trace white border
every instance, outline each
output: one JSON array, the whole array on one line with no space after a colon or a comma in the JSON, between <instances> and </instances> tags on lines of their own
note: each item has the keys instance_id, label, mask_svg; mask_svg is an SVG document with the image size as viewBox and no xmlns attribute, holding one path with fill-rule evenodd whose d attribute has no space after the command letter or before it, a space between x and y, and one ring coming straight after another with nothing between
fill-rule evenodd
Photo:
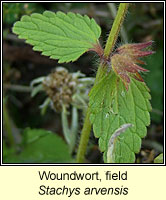
<instances>
[{"instance_id":1,"label":"white border","mask_svg":"<svg viewBox=\"0 0 166 200\"><path fill-rule=\"evenodd\" d=\"M164 67L163 65L164 71L164 113L164 164L122 164L80 164L76 163L58 164L59 163L51 164L3 164L2 161L3 156L2 153L3 135L2 131L3 123L3 116L2 112L3 108L3 96L2 92L3 90L2 73L3 63L2 59L3 57L2 53L3 49L2 50L3 40L3 25L2 27L3 20L2 22L3 16L2 17L3 7L3 3L25 3L23 2L30 3L36 3L40 2L51 3L53 2L58 3L64 3L69 2L73 3L77 2L88 3L93 2L100 3L101 1L1 1L1 161L0 165L3 166L155 166L165 166L165 1L123 1L123 3L129 2L130 3L164 3L164 28L164 53L163 51L164 59L164 63L163 61ZM113 3L111 2L118 3L122 1L102 1L103 4L104 3ZM154 81L156 81L155 79Z\"/></svg>"}]
</instances>

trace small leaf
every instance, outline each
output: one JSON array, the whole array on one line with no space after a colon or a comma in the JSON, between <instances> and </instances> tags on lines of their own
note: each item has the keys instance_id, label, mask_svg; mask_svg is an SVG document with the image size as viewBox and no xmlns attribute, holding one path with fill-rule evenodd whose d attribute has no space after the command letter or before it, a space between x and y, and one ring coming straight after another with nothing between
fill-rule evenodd
<instances>
[{"instance_id":1,"label":"small leaf","mask_svg":"<svg viewBox=\"0 0 166 200\"><path fill-rule=\"evenodd\" d=\"M60 163L71 162L73 161L69 152L69 150L67 144L57 135L49 131L41 129L31 129L29 128L25 130L23 134L24 138L24 143L23 150L20 154L16 155L12 155L5 158L4 162L7 163Z\"/></svg>"},{"instance_id":2,"label":"small leaf","mask_svg":"<svg viewBox=\"0 0 166 200\"><path fill-rule=\"evenodd\" d=\"M90 104L89 102L91 112L90 119L93 126L93 130L96 137L99 138L99 146L101 151L104 152L104 161L107 162L107 158L108 144L112 134L118 129L119 129L121 125L130 123L134 126L128 128L123 134L118 137L114 147L115 156L115 163L133 163L135 160L135 153L139 153L141 146L141 138L145 137L147 132L146 126L150 125L150 120L149 111L151 110L151 106L149 102L150 96L149 91L144 82L140 82L132 78L128 91L126 90L122 80L117 77L115 73L111 71L112 72L108 74L95 86L94 86L90 93Z\"/></svg>"},{"instance_id":3,"label":"small leaf","mask_svg":"<svg viewBox=\"0 0 166 200\"><path fill-rule=\"evenodd\" d=\"M20 39L26 39L26 43L33 45L33 50L41 51L43 55L49 56L54 59L59 59L59 63L74 61L80 57L84 53L90 49L94 47L94 45L98 44L98 38L100 37L101 31L100 27L96 23L94 19L90 19L87 15L83 16L69 12L69 13L65 14L61 12L54 13L46 10L43 14L33 14L30 16L23 16L20 21L16 22L13 28L13 32L18 35Z\"/></svg>"},{"instance_id":4,"label":"small leaf","mask_svg":"<svg viewBox=\"0 0 166 200\"><path fill-rule=\"evenodd\" d=\"M161 154L157 156L154 160L154 163L163 163L163 153L161 153Z\"/></svg>"}]
</instances>

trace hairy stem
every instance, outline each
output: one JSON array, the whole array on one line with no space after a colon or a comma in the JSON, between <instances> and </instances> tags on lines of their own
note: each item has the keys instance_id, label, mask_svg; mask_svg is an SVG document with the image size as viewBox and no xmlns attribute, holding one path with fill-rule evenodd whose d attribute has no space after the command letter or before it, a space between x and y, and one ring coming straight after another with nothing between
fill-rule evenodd
<instances>
[{"instance_id":1,"label":"hairy stem","mask_svg":"<svg viewBox=\"0 0 166 200\"><path fill-rule=\"evenodd\" d=\"M107 41L106 46L104 50L104 58L108 59L110 54L111 53L113 49L119 33L120 29L121 26L124 20L125 14L126 14L129 3L121 3L118 10L117 15L115 19L111 30ZM88 107L84 122L83 128L81 134L80 142L78 150L77 155L76 161L79 163L83 163L86 151L87 146L89 139L91 129L91 125L89 117L90 117L90 111L89 107ZM100 63L97 73L95 82L93 87L101 80L106 73L107 69L106 63L102 62L104 63Z\"/></svg>"},{"instance_id":2,"label":"hairy stem","mask_svg":"<svg viewBox=\"0 0 166 200\"><path fill-rule=\"evenodd\" d=\"M83 129L82 129L80 142L77 154L77 158L76 159L77 163L83 163L84 161L84 159L86 151L87 146L89 139L91 129L91 125L89 117L90 117L90 111L88 107L84 122Z\"/></svg>"},{"instance_id":3,"label":"hairy stem","mask_svg":"<svg viewBox=\"0 0 166 200\"><path fill-rule=\"evenodd\" d=\"M115 18L117 13L117 11L115 3L107 3L109 9L113 18ZM122 24L120 33L121 37L126 44L128 41L128 37L125 29Z\"/></svg>"},{"instance_id":4,"label":"hairy stem","mask_svg":"<svg viewBox=\"0 0 166 200\"><path fill-rule=\"evenodd\" d=\"M107 41L106 46L104 50L104 55L106 59L108 59L115 45L117 38L118 37L121 26L124 20L125 15L127 11L129 4L130 3L121 3L120 5L115 19L110 33Z\"/></svg>"}]
</instances>

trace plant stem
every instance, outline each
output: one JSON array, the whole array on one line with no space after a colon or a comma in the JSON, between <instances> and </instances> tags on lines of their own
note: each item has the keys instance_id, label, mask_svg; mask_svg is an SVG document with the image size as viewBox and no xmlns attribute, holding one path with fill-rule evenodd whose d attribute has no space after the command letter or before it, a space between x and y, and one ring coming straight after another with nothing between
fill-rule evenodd
<instances>
[{"instance_id":1,"label":"plant stem","mask_svg":"<svg viewBox=\"0 0 166 200\"><path fill-rule=\"evenodd\" d=\"M109 9L113 18L115 18L117 13L117 9L116 8L115 3L107 3ZM123 38L123 42L127 43L128 41L128 37L125 29L123 25L122 24L120 33L122 40Z\"/></svg>"},{"instance_id":2,"label":"plant stem","mask_svg":"<svg viewBox=\"0 0 166 200\"><path fill-rule=\"evenodd\" d=\"M77 163L82 163L84 162L84 158L86 151L87 146L89 139L91 129L91 125L89 117L90 117L90 110L88 107L84 122L83 129L82 129L80 142L77 154L77 158L76 159Z\"/></svg>"},{"instance_id":3,"label":"plant stem","mask_svg":"<svg viewBox=\"0 0 166 200\"><path fill-rule=\"evenodd\" d=\"M122 24L124 20L125 15L127 11L129 4L130 3L121 3L120 5L115 19L110 33L107 41L106 46L104 50L104 55L106 59L108 59L115 45L120 29Z\"/></svg>"},{"instance_id":4,"label":"plant stem","mask_svg":"<svg viewBox=\"0 0 166 200\"><path fill-rule=\"evenodd\" d=\"M84 122L83 128L81 132L81 135L80 142L77 154L76 162L79 163L83 163L84 161L84 159L88 143L91 129L91 125L89 117L90 117L90 110L88 106ZM105 73L104 66L105 65L101 64L100 65L98 69L94 85L96 85L97 84L100 79L101 81L101 79Z\"/></svg>"},{"instance_id":5,"label":"plant stem","mask_svg":"<svg viewBox=\"0 0 166 200\"><path fill-rule=\"evenodd\" d=\"M120 3L120 5L118 11L108 38L105 49L104 50L104 59L105 57L107 61L113 49L119 33L120 29L121 26L124 20L125 14L126 14L129 3ZM88 107L84 122L83 128L81 134L80 142L78 150L77 155L76 161L79 163L83 163L86 151L87 146L89 139L91 129L90 116L90 108ZM106 73L107 69L106 63L100 63L97 73L95 82L93 87L101 80Z\"/></svg>"}]
</instances>

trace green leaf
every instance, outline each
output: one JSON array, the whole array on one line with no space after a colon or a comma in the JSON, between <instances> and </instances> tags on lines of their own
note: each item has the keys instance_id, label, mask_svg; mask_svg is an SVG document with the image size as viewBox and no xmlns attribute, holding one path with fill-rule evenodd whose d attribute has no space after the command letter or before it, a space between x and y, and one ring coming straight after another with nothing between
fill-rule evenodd
<instances>
[{"instance_id":1,"label":"green leaf","mask_svg":"<svg viewBox=\"0 0 166 200\"><path fill-rule=\"evenodd\" d=\"M163 163L163 153L161 153L161 154L157 156L154 160L154 163Z\"/></svg>"},{"instance_id":2,"label":"green leaf","mask_svg":"<svg viewBox=\"0 0 166 200\"><path fill-rule=\"evenodd\" d=\"M21 39L26 39L26 43L33 45L33 50L42 51L42 55L50 56L50 58L59 59L59 63L74 61L80 57L84 53L90 49L94 47L94 45L98 43L98 38L100 37L101 31L100 27L96 23L94 19L91 19L87 16L82 16L79 14L75 14L70 12L66 14L62 12L52 13L54 12L46 11L42 14L37 14L35 13L30 16L25 15L21 19L21 21L19 21L14 24L13 31L16 35L17 33Z\"/></svg>"},{"instance_id":3,"label":"green leaf","mask_svg":"<svg viewBox=\"0 0 166 200\"><path fill-rule=\"evenodd\" d=\"M71 162L73 161L69 152L69 150L67 144L57 135L52 133L52 132L40 129L31 129L29 128L24 131L23 136L24 137L23 142L23 150L20 154L16 155L11 155L6 158L5 158L4 162L7 163L66 163Z\"/></svg>"},{"instance_id":4,"label":"green leaf","mask_svg":"<svg viewBox=\"0 0 166 200\"><path fill-rule=\"evenodd\" d=\"M112 134L118 129L121 125L129 123L133 125L133 126L129 128L121 135L116 139L114 146L114 153L115 163L133 163L135 160L135 153L139 153L141 146L141 138L145 137L147 132L146 126L150 125L150 118L149 111L151 110L151 106L149 101L150 97L149 91L145 84L136 80L131 78L130 86L128 92L125 88L124 85L120 79L112 72L106 75L105 75L103 79L91 90L90 95L90 100L89 104L91 113L90 118L93 128L95 136L99 139L99 146L101 151L104 152L104 161L107 162L107 158L108 144Z\"/></svg>"}]
</instances>

